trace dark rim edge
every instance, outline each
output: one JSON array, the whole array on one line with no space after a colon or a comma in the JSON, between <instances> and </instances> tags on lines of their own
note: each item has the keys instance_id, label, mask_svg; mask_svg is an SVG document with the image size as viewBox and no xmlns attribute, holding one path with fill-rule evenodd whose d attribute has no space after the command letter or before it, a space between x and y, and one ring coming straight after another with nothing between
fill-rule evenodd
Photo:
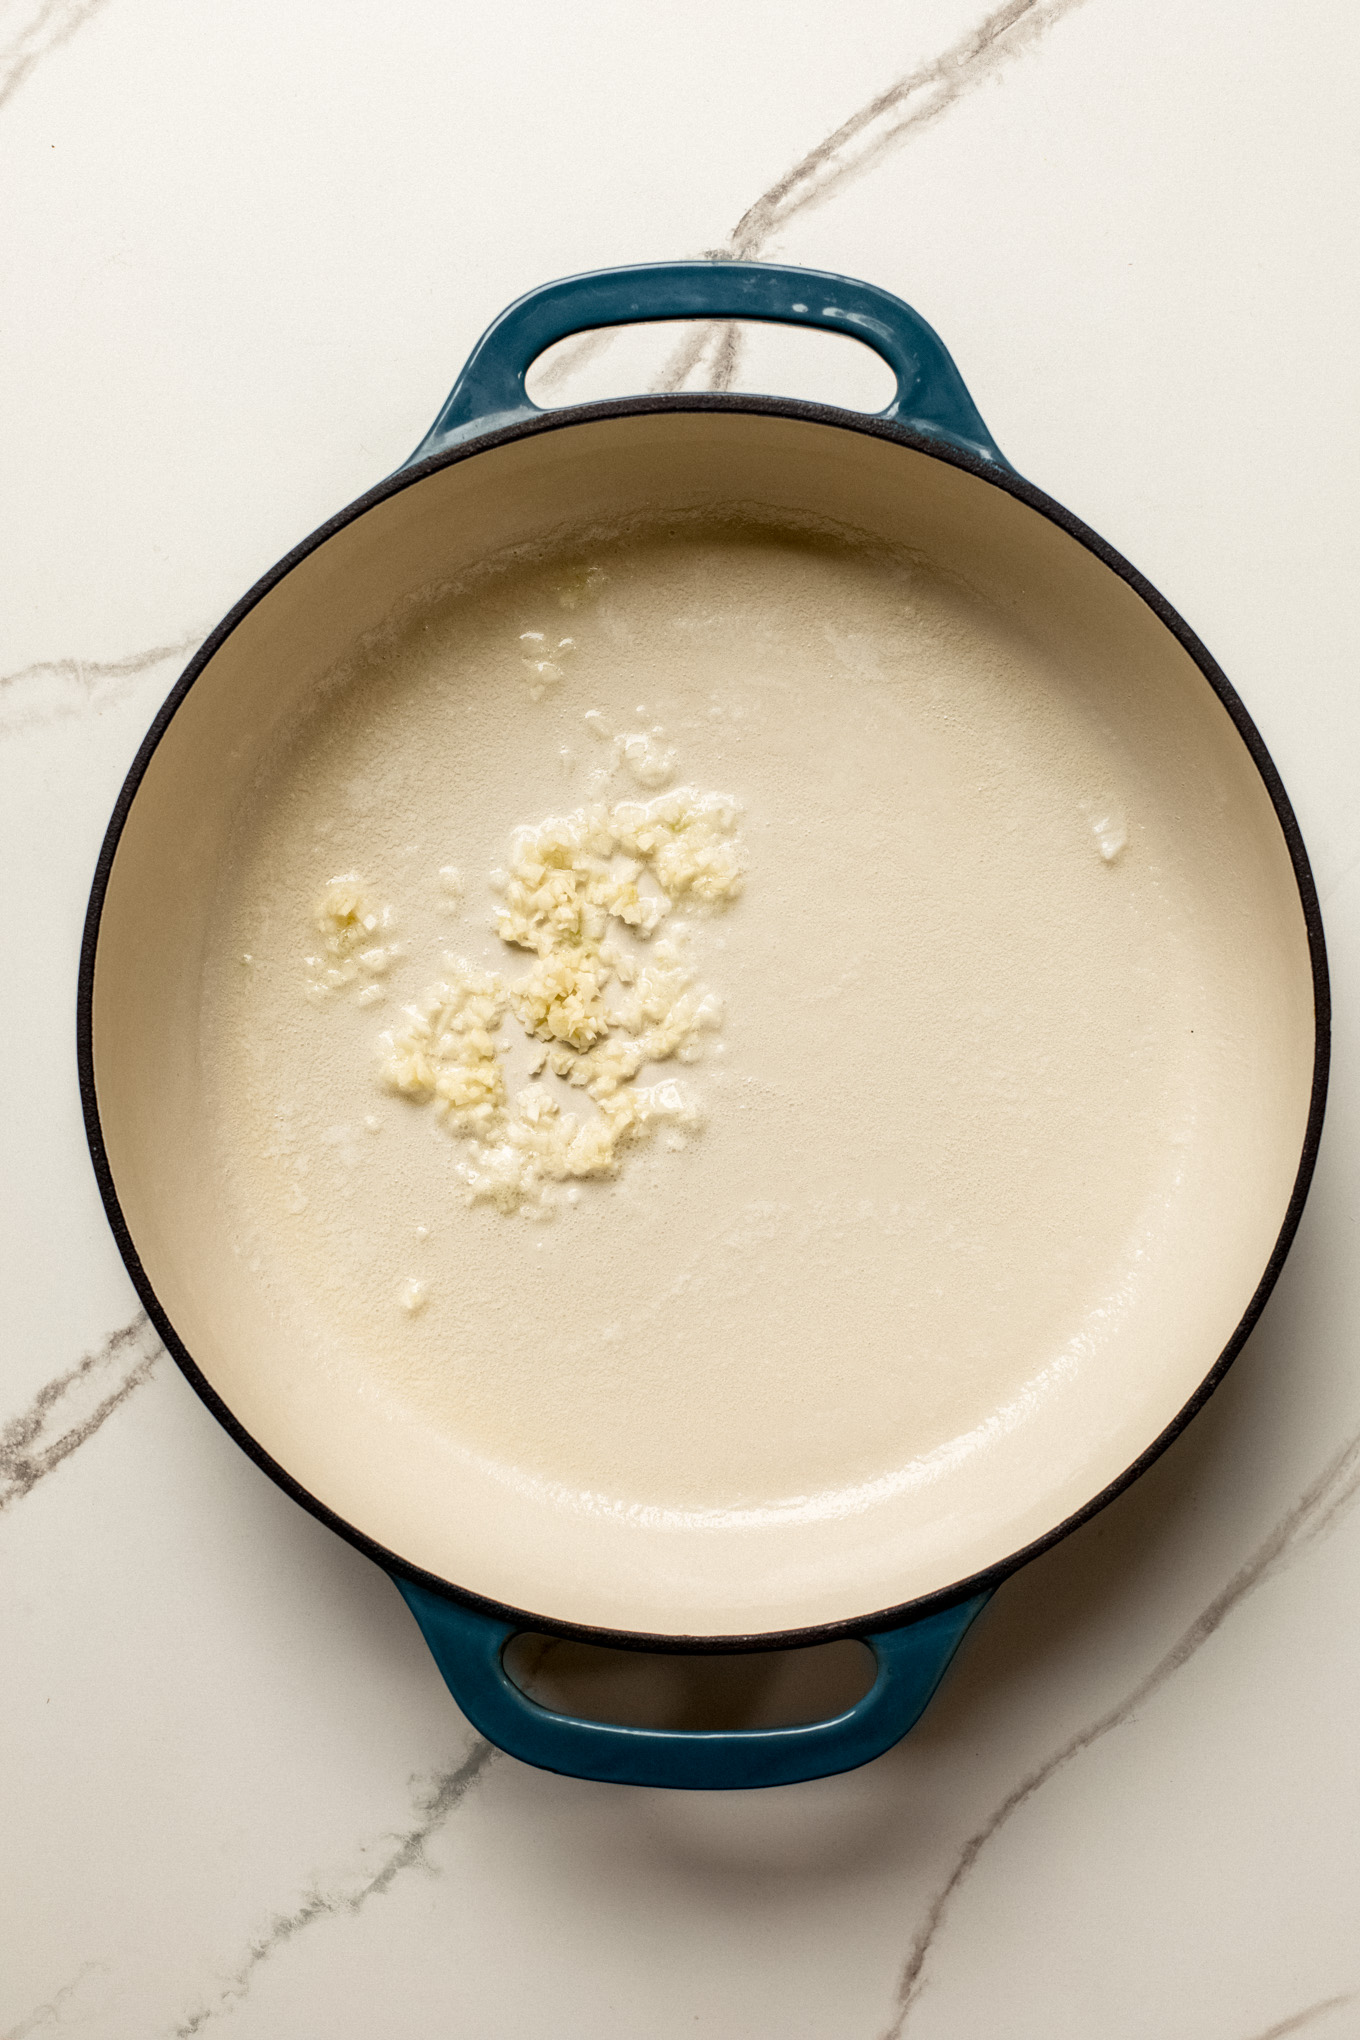
<instances>
[{"instance_id":1,"label":"dark rim edge","mask_svg":"<svg viewBox=\"0 0 1360 2040\"><path fill-rule=\"evenodd\" d=\"M943 440L921 435L874 416L788 399L721 393L679 393L565 407L478 436L388 476L322 524L255 583L196 651L152 721L121 787L97 859L83 930L78 971L77 1056L81 1106L96 1179L115 1242L148 1315L180 1371L223 1428L265 1474L302 1507L381 1568L524 1632L548 1633L607 1647L686 1654L724 1654L804 1647L886 1631L994 1588L1093 1518L1135 1482L1175 1441L1217 1389L1259 1318L1292 1246L1314 1172L1326 1103L1330 1053L1331 998L1322 919L1312 871L1293 808L1268 749L1231 683L1189 625L1145 577L1085 523L1023 477ZM114 1185L99 1118L93 1063L93 987L100 920L119 840L151 758L188 692L233 630L284 577L327 540L379 504L438 471L513 441L610 418L695 411L726 411L791 418L886 439L971 474L1010 495L1064 531L1132 589L1186 651L1231 718L1268 792L1291 859L1308 938L1315 1004L1314 1072L1299 1168L1275 1246L1234 1333L1192 1396L1137 1458L1084 1505L1041 1536L967 1579L913 1600L852 1618L794 1629L715 1637L617 1630L570 1622L500 1603L431 1574L382 1546L311 1494L255 1440L203 1376L162 1308L133 1244Z\"/></svg>"}]
</instances>

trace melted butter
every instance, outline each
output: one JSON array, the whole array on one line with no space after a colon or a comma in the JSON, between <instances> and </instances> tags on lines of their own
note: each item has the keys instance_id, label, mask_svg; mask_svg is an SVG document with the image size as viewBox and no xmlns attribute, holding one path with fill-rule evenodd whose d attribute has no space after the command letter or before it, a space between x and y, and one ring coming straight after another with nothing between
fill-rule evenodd
<instances>
[{"instance_id":1,"label":"melted butter","mask_svg":"<svg viewBox=\"0 0 1360 2040\"><path fill-rule=\"evenodd\" d=\"M486 1464L604 1510L813 1512L931 1480L1095 1368L1161 1264L1189 1164L1166 1132L1184 1124L1215 1037L1199 1007L1198 925L1178 889L1174 816L1108 741L1081 676L1055 669L968 594L910 562L770 532L620 540L607 566L531 562L430 602L341 673L244 809L205 980L203 1051L211 1152L260 1278L330 1357ZM332 872L358 888L309 950L344 979L310 1003L299 994L300 921ZM520 682L521 637L559 610L566 589L575 650L539 701ZM639 734L678 760L685 784L639 787L625 748ZM1116 802L1138 817L1138 856L1100 844ZM531 1229L502 1214L543 1209L546 1190L571 1221ZM345 1153L324 1140L337 1123L360 1129ZM421 1309L399 1307L405 1282L428 1284ZM349 929L389 903L393 928ZM413 1273L415 1220L434 1224Z\"/></svg>"}]
</instances>

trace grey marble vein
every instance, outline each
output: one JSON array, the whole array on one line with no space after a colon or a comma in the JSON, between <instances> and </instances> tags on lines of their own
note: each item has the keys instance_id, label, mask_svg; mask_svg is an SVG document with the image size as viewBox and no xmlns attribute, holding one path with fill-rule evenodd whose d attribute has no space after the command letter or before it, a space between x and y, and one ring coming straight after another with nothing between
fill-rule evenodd
<instances>
[{"instance_id":1,"label":"grey marble vein","mask_svg":"<svg viewBox=\"0 0 1360 2040\"><path fill-rule=\"evenodd\" d=\"M1253 2036L1251 2040L1284 2040L1284 2036L1294 2033L1328 2012L1353 2002L1355 1993L1347 1993L1323 2000Z\"/></svg>"},{"instance_id":2,"label":"grey marble vein","mask_svg":"<svg viewBox=\"0 0 1360 2040\"><path fill-rule=\"evenodd\" d=\"M44 0L24 26L0 49L0 109L4 106L43 58L68 40L106 5L106 0Z\"/></svg>"},{"instance_id":3,"label":"grey marble vein","mask_svg":"<svg viewBox=\"0 0 1360 2040\"><path fill-rule=\"evenodd\" d=\"M943 52L912 70L861 108L772 185L741 216L723 252L738 260L753 257L790 218L822 202L831 192L875 167L907 134L920 131L1019 56L1034 48L1057 22L1083 4L1083 0L1006 0Z\"/></svg>"},{"instance_id":4,"label":"grey marble vein","mask_svg":"<svg viewBox=\"0 0 1360 2040\"><path fill-rule=\"evenodd\" d=\"M44 723L102 708L120 697L140 676L171 661L183 659L196 649L206 632L198 629L166 644L155 646L113 661L83 661L74 657L41 661L0 676L0 734L10 734Z\"/></svg>"},{"instance_id":5,"label":"grey marble vein","mask_svg":"<svg viewBox=\"0 0 1360 2040\"><path fill-rule=\"evenodd\" d=\"M899 1980L895 2012L878 2040L902 2040L910 2014L926 1985L925 1968L932 1947L959 1890L996 1834L1056 1773L1105 1736L1134 1718L1143 1705L1194 1656L1247 1596L1331 1529L1360 1493L1360 1436L1359 1432L1344 1445L1295 1504L1271 1530L1224 1587L1162 1657L1119 1702L1066 1741L1012 1789L965 1844L916 1933ZM1294 2029L1288 2022L1255 2039L1264 2040ZM1339 2000L1331 2000L1299 2016L1310 2019Z\"/></svg>"},{"instance_id":6,"label":"grey marble vein","mask_svg":"<svg viewBox=\"0 0 1360 2040\"><path fill-rule=\"evenodd\" d=\"M478 1737L461 1763L439 1777L417 1806L419 1817L410 1829L394 1838L394 1845L375 1874L352 1883L310 1890L291 1913L275 1915L266 1931L251 1944L242 1962L211 2002L201 2005L173 2029L173 2040L189 2040L214 2020L233 2009L248 1994L258 1967L310 1926L323 1919L359 1913L370 1900L387 1892L400 1875L419 1864L429 1868L424 1848L471 1790L497 1752L490 1743Z\"/></svg>"},{"instance_id":7,"label":"grey marble vein","mask_svg":"<svg viewBox=\"0 0 1360 2040\"><path fill-rule=\"evenodd\" d=\"M27 1410L0 1428L0 1515L17 1503L101 1428L111 1414L149 1378L164 1350L145 1314L141 1312L65 1372L46 1383Z\"/></svg>"},{"instance_id":8,"label":"grey marble vein","mask_svg":"<svg viewBox=\"0 0 1360 2040\"><path fill-rule=\"evenodd\" d=\"M1020 56L1035 47L1055 24L1085 0L1007 0L940 54L912 70L869 101L795 163L747 208L724 243L706 253L717 259L756 259L777 232L798 214L819 205L835 191L873 170L886 156ZM714 321L695 326L681 338L652 387L659 391L679 390L700 365L706 362L706 387L717 390L733 388L740 364L740 332L731 321ZM586 334L539 374L539 388L548 393L607 347L614 334L607 329Z\"/></svg>"},{"instance_id":9,"label":"grey marble vein","mask_svg":"<svg viewBox=\"0 0 1360 2040\"><path fill-rule=\"evenodd\" d=\"M88 1960L69 1983L57 1990L51 1999L39 2006L0 2036L0 2040L29 2040L29 2036L55 2030L62 2022L64 2009L73 1995L92 1972L104 1969L106 1965Z\"/></svg>"},{"instance_id":10,"label":"grey marble vein","mask_svg":"<svg viewBox=\"0 0 1360 2040\"><path fill-rule=\"evenodd\" d=\"M871 171L911 135L932 124L961 99L998 74L1004 66L1036 46L1058 21L1085 0L1007 0L940 54L915 68L867 103L801 159L747 209L718 253L731 259L754 259L792 218L823 203L835 191ZM706 386L714 390L733 388L739 363L739 334L731 324L718 324L698 350L710 353ZM680 388L700 357L684 365L686 350L681 347L663 372L659 388Z\"/></svg>"},{"instance_id":11,"label":"grey marble vein","mask_svg":"<svg viewBox=\"0 0 1360 2040\"><path fill-rule=\"evenodd\" d=\"M691 375L706 360L705 387L716 390L734 387L741 356L741 328L733 321L712 321L695 327L681 339L661 370L653 387L658 391L673 391L683 388Z\"/></svg>"}]
</instances>

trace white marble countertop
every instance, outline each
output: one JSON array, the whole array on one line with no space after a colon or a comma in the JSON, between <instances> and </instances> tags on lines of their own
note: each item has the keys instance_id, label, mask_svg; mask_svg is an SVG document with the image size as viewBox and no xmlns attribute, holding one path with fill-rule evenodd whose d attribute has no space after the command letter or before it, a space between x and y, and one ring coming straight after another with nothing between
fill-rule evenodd
<instances>
[{"instance_id":1,"label":"white marble countertop","mask_svg":"<svg viewBox=\"0 0 1360 2040\"><path fill-rule=\"evenodd\" d=\"M0 817L6 873L0 1543L4 1614L0 2036L359 2040L378 2033L722 2040L1243 2040L1360 2035L1360 1639L1360 1256L1355 1252L1360 845L1356 760L1356 13L1335 0L1007 0L839 0L470 5L148 0L4 0L0 13L4 276ZM1303 1229L1267 1315L1207 1412L1132 1492L1001 1591L918 1730L854 1775L764 1794L674 1795L564 1781L490 1752L460 1718L388 1580L280 1494L215 1426L146 1327L104 1222L79 1122L72 1023L80 919L106 815L140 736L190 648L274 558L411 450L486 320L528 285L572 270L721 248L862 275L907 297L942 331L1007 455L1133 559L1198 629L1245 697L1293 795L1324 899L1338 1017L1330 1123ZM568 363L559 396L638 388L686 365L656 334ZM764 341L735 370L740 383L852 397L854 371L835 355ZM733 371L711 349L688 366L692 386Z\"/></svg>"}]
</instances>

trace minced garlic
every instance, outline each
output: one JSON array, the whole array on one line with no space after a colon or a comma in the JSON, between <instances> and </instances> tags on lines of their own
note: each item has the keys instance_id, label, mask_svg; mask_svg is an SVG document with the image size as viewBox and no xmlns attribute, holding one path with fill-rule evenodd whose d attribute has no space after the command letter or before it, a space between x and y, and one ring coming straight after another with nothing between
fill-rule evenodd
<instances>
[{"instance_id":1,"label":"minced garlic","mask_svg":"<svg viewBox=\"0 0 1360 2040\"><path fill-rule=\"evenodd\" d=\"M608 972L598 957L569 957L560 953L539 958L528 975L510 987L511 1005L526 1031L545 1041L564 1042L577 1049L587 1049L608 1031L609 1017L601 995Z\"/></svg>"},{"instance_id":2,"label":"minced garlic","mask_svg":"<svg viewBox=\"0 0 1360 2040\"><path fill-rule=\"evenodd\" d=\"M471 1160L460 1167L471 1202L490 1201L507 1214L519 1210L541 1215L552 1208L552 1185L571 1179L614 1174L623 1148L665 1120L688 1130L700 1123L696 1107L674 1082L636 1088L598 1099L599 1112L584 1119L563 1110L542 1085L532 1085L520 1092L499 1142L473 1145Z\"/></svg>"},{"instance_id":3,"label":"minced garlic","mask_svg":"<svg viewBox=\"0 0 1360 2040\"><path fill-rule=\"evenodd\" d=\"M317 901L313 916L321 953L307 956L305 962L310 974L308 990L315 999L357 984L357 1003L368 1005L380 1001L385 994L377 982L400 952L398 944L375 939L389 931L394 921L390 907L374 908L358 875L349 872L329 881Z\"/></svg>"},{"instance_id":4,"label":"minced garlic","mask_svg":"<svg viewBox=\"0 0 1360 2040\"><path fill-rule=\"evenodd\" d=\"M505 1085L493 1035L505 1010L505 990L495 973L481 972L448 956L449 977L433 986L418 1003L404 1008L402 1026L382 1036L384 1078L391 1087L408 1097L432 1103L454 1132L469 1135L492 1131L505 1104Z\"/></svg>"},{"instance_id":5,"label":"minced garlic","mask_svg":"<svg viewBox=\"0 0 1360 2040\"><path fill-rule=\"evenodd\" d=\"M641 958L626 937L650 939L681 897L719 908L738 896L743 876L734 802L683 787L650 803L595 804L515 833L494 925L502 940L535 958L527 974L509 982L449 954L446 972L380 1041L382 1078L394 1091L433 1107L469 1150L459 1166L470 1201L540 1216L553 1209L557 1184L615 1173L623 1150L665 1124L677 1138L699 1124L698 1108L674 1080L643 1087L634 1081L647 1063L699 1059L703 1034L722 1026L721 1002L699 986L683 955L682 931L656 941ZM582 1114L566 1110L544 1082L532 1082L508 1100L497 1034L507 1008L539 1047L530 1066L533 1077L547 1071L585 1093L596 1109Z\"/></svg>"}]
</instances>

